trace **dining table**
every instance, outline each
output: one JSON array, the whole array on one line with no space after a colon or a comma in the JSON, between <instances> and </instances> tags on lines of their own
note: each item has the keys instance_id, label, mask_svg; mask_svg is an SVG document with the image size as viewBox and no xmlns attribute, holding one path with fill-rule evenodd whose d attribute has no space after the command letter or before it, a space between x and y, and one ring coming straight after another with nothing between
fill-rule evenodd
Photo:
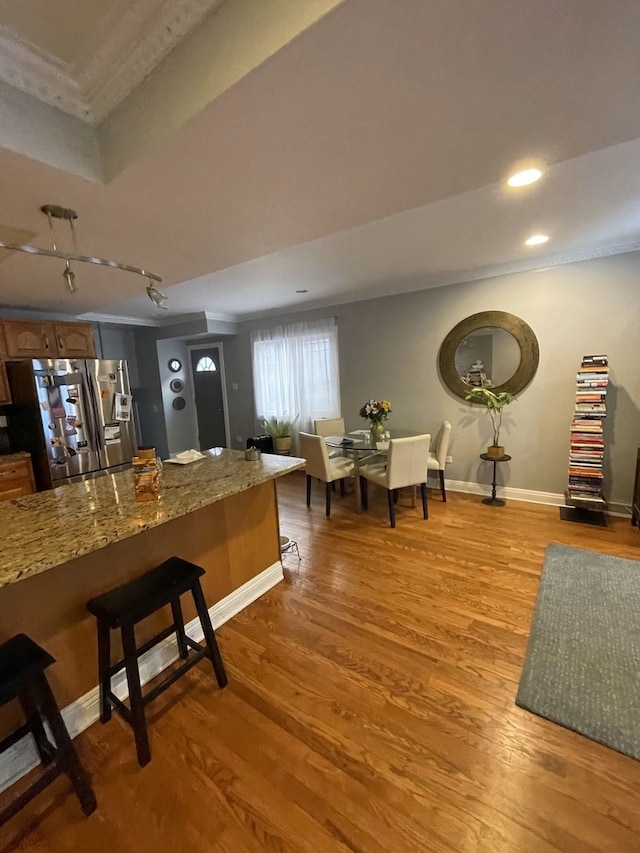
<instances>
[{"instance_id":1,"label":"dining table","mask_svg":"<svg viewBox=\"0 0 640 853\"><path fill-rule=\"evenodd\" d=\"M362 512L360 481L360 467L363 460L369 461L378 456L385 456L388 451L390 439L421 435L415 431L400 429L385 430L384 439L377 442L372 439L370 431L365 429L359 429L348 433L326 436L324 441L328 447L333 449L337 448L342 450L343 455L353 458L354 464L354 492L357 512Z\"/></svg>"}]
</instances>

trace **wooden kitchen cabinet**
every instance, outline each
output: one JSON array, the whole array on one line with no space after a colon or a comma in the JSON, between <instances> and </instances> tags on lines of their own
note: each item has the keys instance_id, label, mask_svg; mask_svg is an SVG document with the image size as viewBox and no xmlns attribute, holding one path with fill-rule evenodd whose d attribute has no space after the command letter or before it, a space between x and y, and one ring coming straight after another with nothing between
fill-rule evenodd
<instances>
[{"instance_id":1,"label":"wooden kitchen cabinet","mask_svg":"<svg viewBox=\"0 0 640 853\"><path fill-rule=\"evenodd\" d=\"M54 358L96 358L96 353L93 326L87 323L59 323L42 321L6 319L0 321L0 406L12 403L11 394L4 362L11 359Z\"/></svg>"},{"instance_id":2,"label":"wooden kitchen cabinet","mask_svg":"<svg viewBox=\"0 0 640 853\"><path fill-rule=\"evenodd\" d=\"M56 348L53 324L46 322L11 320L3 320L2 324L4 332L6 350L8 358L45 358L56 357Z\"/></svg>"},{"instance_id":3,"label":"wooden kitchen cabinet","mask_svg":"<svg viewBox=\"0 0 640 853\"><path fill-rule=\"evenodd\" d=\"M72 323L54 323L55 344L58 356L68 358L95 358L96 354L93 328L90 324Z\"/></svg>"},{"instance_id":4,"label":"wooden kitchen cabinet","mask_svg":"<svg viewBox=\"0 0 640 853\"><path fill-rule=\"evenodd\" d=\"M6 350L3 330L0 323L0 405L8 404L11 403L11 395L6 370L4 364L6 357Z\"/></svg>"},{"instance_id":5,"label":"wooden kitchen cabinet","mask_svg":"<svg viewBox=\"0 0 640 853\"><path fill-rule=\"evenodd\" d=\"M0 456L0 501L9 500L35 493L35 484L30 456L26 453L19 453L6 456Z\"/></svg>"},{"instance_id":6,"label":"wooden kitchen cabinet","mask_svg":"<svg viewBox=\"0 0 640 853\"><path fill-rule=\"evenodd\" d=\"M96 354L92 324L74 323L62 323L14 320L2 320L7 358L94 358Z\"/></svg>"},{"instance_id":7,"label":"wooden kitchen cabinet","mask_svg":"<svg viewBox=\"0 0 640 853\"><path fill-rule=\"evenodd\" d=\"M11 403L11 396L6 371L4 364L0 361L0 405Z\"/></svg>"}]
</instances>

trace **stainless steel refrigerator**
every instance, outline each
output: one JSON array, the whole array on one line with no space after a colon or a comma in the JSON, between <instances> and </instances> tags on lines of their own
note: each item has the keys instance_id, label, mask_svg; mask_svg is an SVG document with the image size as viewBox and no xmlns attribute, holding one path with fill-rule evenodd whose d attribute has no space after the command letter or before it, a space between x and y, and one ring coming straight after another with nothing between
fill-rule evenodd
<instances>
[{"instance_id":1,"label":"stainless steel refrigerator","mask_svg":"<svg viewBox=\"0 0 640 853\"><path fill-rule=\"evenodd\" d=\"M136 449L131 393L126 360L63 359L37 359L26 361L7 362L7 368L13 402L8 421L12 449L29 451L31 455L38 489L48 489L64 483L114 472L129 466Z\"/></svg>"}]
</instances>

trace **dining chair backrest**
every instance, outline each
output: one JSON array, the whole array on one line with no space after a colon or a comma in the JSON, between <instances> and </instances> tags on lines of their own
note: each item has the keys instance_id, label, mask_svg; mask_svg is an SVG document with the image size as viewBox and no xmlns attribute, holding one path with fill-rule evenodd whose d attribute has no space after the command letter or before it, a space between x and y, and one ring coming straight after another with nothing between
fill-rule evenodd
<instances>
[{"instance_id":1,"label":"dining chair backrest","mask_svg":"<svg viewBox=\"0 0 640 853\"><path fill-rule=\"evenodd\" d=\"M299 432L299 438L300 454L306 461L306 474L326 482L331 481L331 470L327 446L322 436L303 432Z\"/></svg>"},{"instance_id":2,"label":"dining chair backrest","mask_svg":"<svg viewBox=\"0 0 640 853\"><path fill-rule=\"evenodd\" d=\"M314 430L316 435L325 437L335 435L343 435L345 432L345 423L344 418L340 417L338 418L326 418L314 420Z\"/></svg>"},{"instance_id":3,"label":"dining chair backrest","mask_svg":"<svg viewBox=\"0 0 640 853\"><path fill-rule=\"evenodd\" d=\"M437 438L434 453L441 469L444 470L446 462L446 457L448 452L451 434L451 423L445 419L443 422Z\"/></svg>"},{"instance_id":4,"label":"dining chair backrest","mask_svg":"<svg viewBox=\"0 0 640 853\"><path fill-rule=\"evenodd\" d=\"M426 482L431 435L427 434L405 438L393 439L389 442L387 469L387 489L395 489Z\"/></svg>"}]
</instances>

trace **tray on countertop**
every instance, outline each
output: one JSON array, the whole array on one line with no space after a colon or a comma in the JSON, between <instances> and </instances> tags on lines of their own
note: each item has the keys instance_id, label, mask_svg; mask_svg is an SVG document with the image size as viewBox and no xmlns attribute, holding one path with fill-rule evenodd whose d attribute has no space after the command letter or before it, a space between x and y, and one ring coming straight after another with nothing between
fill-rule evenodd
<instances>
[{"instance_id":1,"label":"tray on countertop","mask_svg":"<svg viewBox=\"0 0 640 853\"><path fill-rule=\"evenodd\" d=\"M165 460L165 462L183 465L198 461L206 458L205 455L195 450L189 450L178 454Z\"/></svg>"}]
</instances>

